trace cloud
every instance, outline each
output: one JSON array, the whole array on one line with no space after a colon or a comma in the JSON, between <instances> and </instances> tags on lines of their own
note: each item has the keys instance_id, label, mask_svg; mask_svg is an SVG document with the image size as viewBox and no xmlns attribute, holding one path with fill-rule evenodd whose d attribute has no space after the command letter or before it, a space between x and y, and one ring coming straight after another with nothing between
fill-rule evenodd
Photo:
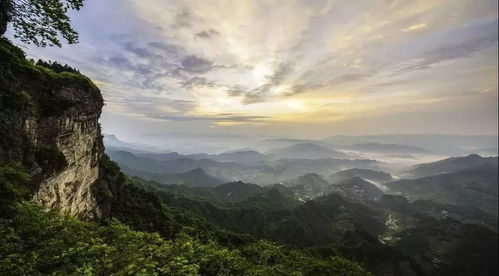
<instances>
[{"instance_id":1,"label":"cloud","mask_svg":"<svg viewBox=\"0 0 499 276\"><path fill-rule=\"evenodd\" d=\"M261 102L265 101L266 97L273 95L277 86L278 86L291 74L293 70L292 65L288 64L279 64L273 74L268 77L265 83L258 87L252 90L243 93L244 97L243 102L245 104L252 104Z\"/></svg>"},{"instance_id":2,"label":"cloud","mask_svg":"<svg viewBox=\"0 0 499 276\"><path fill-rule=\"evenodd\" d=\"M373 75L374 74L368 73L357 73L353 74L348 74L340 76L336 78L335 78L328 83L330 85L334 85L343 84L351 82L355 82L360 81L369 77Z\"/></svg>"},{"instance_id":3,"label":"cloud","mask_svg":"<svg viewBox=\"0 0 499 276\"><path fill-rule=\"evenodd\" d=\"M476 52L483 50L496 44L498 39L497 33L483 37L470 39L463 42L455 44L443 45L429 51L425 52L421 58L411 64L404 66L397 71L401 73L426 69L430 68L434 65L447 61L467 57Z\"/></svg>"},{"instance_id":4,"label":"cloud","mask_svg":"<svg viewBox=\"0 0 499 276\"><path fill-rule=\"evenodd\" d=\"M130 60L124 57L120 56L113 56L115 57L110 57L109 60L108 60L111 65L116 67L120 69L128 70L132 70L136 67L130 62Z\"/></svg>"},{"instance_id":5,"label":"cloud","mask_svg":"<svg viewBox=\"0 0 499 276\"><path fill-rule=\"evenodd\" d=\"M427 23L418 23L420 24L415 24L401 30L404 32L407 32L418 31L423 29L427 27Z\"/></svg>"},{"instance_id":6,"label":"cloud","mask_svg":"<svg viewBox=\"0 0 499 276\"><path fill-rule=\"evenodd\" d=\"M165 115L178 122L190 120L209 125L214 121L235 120L248 123L269 118L287 120L291 130L294 121L314 122L313 118L347 118L354 110L356 114L368 114L374 110L384 112L390 104L407 107L413 102L431 99L437 92L439 97L446 98L454 91L471 91L479 87L485 87L484 91L497 91L497 62L497 27L497 1L455 0L452 4L439 1L392 1L376 0L353 3L347 1L309 0L285 1L278 4L274 1L178 1L86 0L84 8L74 18L73 22L80 35L80 44L58 49L29 47L27 51L33 57L54 60L69 64L105 84L102 88L107 103L106 112ZM491 97L494 93L470 93L477 98ZM460 59L441 70L436 65ZM296 110L296 103L300 103L305 109ZM101 28L112 21L112 28ZM404 74L419 70L420 74Z\"/></svg>"},{"instance_id":7,"label":"cloud","mask_svg":"<svg viewBox=\"0 0 499 276\"><path fill-rule=\"evenodd\" d=\"M171 121L199 121L222 122L261 122L266 120L270 118L266 116L252 115L243 115L227 113L221 113L213 115L202 115L197 116L193 115L187 115L183 114L163 112L159 114L151 114L145 115L151 118L166 120Z\"/></svg>"},{"instance_id":8,"label":"cloud","mask_svg":"<svg viewBox=\"0 0 499 276\"><path fill-rule=\"evenodd\" d=\"M219 35L219 34L220 33L213 29L207 29L209 30L204 30L200 32L194 34L194 36L199 38L208 39L213 37Z\"/></svg>"},{"instance_id":9,"label":"cloud","mask_svg":"<svg viewBox=\"0 0 499 276\"><path fill-rule=\"evenodd\" d=\"M167 55L171 55L175 56L182 52L181 48L178 46L164 42L158 41L154 41L156 42L151 42L147 44L150 47L154 49L159 50L164 54Z\"/></svg>"},{"instance_id":10,"label":"cloud","mask_svg":"<svg viewBox=\"0 0 499 276\"><path fill-rule=\"evenodd\" d=\"M184 12L181 12L176 15L175 22L172 26L174 28L187 28L191 26L192 15L188 12L186 11L182 11Z\"/></svg>"},{"instance_id":11,"label":"cloud","mask_svg":"<svg viewBox=\"0 0 499 276\"><path fill-rule=\"evenodd\" d=\"M211 70L212 68L213 62L209 61L209 60L192 55L184 57L181 61L181 69L190 73L201 74L201 73L205 73Z\"/></svg>"},{"instance_id":12,"label":"cloud","mask_svg":"<svg viewBox=\"0 0 499 276\"><path fill-rule=\"evenodd\" d=\"M181 84L183 88L192 88L201 86L212 87L218 87L222 86L213 81L209 81L209 80L203 77L197 77L197 76L188 79L184 81L181 81Z\"/></svg>"},{"instance_id":13,"label":"cloud","mask_svg":"<svg viewBox=\"0 0 499 276\"><path fill-rule=\"evenodd\" d=\"M133 53L139 57L148 58L155 56L151 51L146 48L136 47L135 43L129 41L125 43L124 44L124 48L125 50Z\"/></svg>"},{"instance_id":14,"label":"cloud","mask_svg":"<svg viewBox=\"0 0 499 276\"><path fill-rule=\"evenodd\" d=\"M299 83L294 85L286 91L287 92L282 95L287 96L291 96L307 92L308 91L320 89L332 89L336 86L350 83L355 82L361 82L366 79L375 75L374 72L365 73L357 73L347 74L336 77L332 77L330 80L318 82L307 82Z\"/></svg>"}]
</instances>

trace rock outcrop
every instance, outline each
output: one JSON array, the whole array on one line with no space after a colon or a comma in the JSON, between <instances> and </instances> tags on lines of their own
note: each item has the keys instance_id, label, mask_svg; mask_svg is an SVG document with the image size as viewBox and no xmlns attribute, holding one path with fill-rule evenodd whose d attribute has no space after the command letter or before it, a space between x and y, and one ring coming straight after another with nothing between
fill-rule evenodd
<instances>
[{"instance_id":1,"label":"rock outcrop","mask_svg":"<svg viewBox=\"0 0 499 276\"><path fill-rule=\"evenodd\" d=\"M26 59L23 52L5 39L0 39L0 162L20 162L30 171L34 181L33 200L49 208L83 218L94 219L105 217L109 211L109 204L105 196L99 195L107 187L101 187L99 163L103 152L102 139L99 122L103 101L99 90L89 79L75 71L56 73L49 68L36 65L31 61Z\"/></svg>"}]
</instances>

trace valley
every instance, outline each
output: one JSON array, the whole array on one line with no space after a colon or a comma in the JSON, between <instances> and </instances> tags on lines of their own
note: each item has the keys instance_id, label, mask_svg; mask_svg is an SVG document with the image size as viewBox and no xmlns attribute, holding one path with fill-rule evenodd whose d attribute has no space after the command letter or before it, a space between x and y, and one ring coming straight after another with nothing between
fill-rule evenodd
<instances>
[{"instance_id":1,"label":"valley","mask_svg":"<svg viewBox=\"0 0 499 276\"><path fill-rule=\"evenodd\" d=\"M466 255L485 250L495 256L497 251L488 244L497 244L497 186L497 157L482 157L475 154L413 165L389 164L372 159L334 158L325 156L337 152L333 149L318 154L317 147L304 147L302 142L296 147L288 146L299 158L286 154L280 158L274 153L286 151L280 148L267 154L254 151L234 151L219 154L135 153L127 152L110 147L106 151L130 177L131 182L147 191L152 192L166 205L194 213L203 220L228 230L270 240L282 244L326 252L335 252L364 264L377 275L437 274L450 276L461 263L470 264L458 252L466 251ZM126 168L140 163L142 170L131 170ZM488 274L491 268L483 266L482 276ZM479 241L479 232L488 242ZM178 176L184 180L172 179L172 175ZM408 179L401 179L398 175L406 175Z\"/></svg>"}]
</instances>

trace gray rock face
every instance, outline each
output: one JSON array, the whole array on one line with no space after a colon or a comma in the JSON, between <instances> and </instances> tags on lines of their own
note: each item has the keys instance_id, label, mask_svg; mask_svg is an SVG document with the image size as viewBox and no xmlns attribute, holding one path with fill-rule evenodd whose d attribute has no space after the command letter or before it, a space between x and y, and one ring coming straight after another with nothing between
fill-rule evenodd
<instances>
[{"instance_id":1,"label":"gray rock face","mask_svg":"<svg viewBox=\"0 0 499 276\"><path fill-rule=\"evenodd\" d=\"M108 187L100 178L100 161L104 151L100 127L98 122L103 104L102 97L98 88L86 77L74 72L56 73L46 68L34 65L26 60L22 52L5 40L0 40L0 56L5 57L0 63L0 71L3 75L0 81L0 162L20 162L29 171L33 179L33 201L54 210L86 219L97 219L108 216L109 210L109 202L103 194Z\"/></svg>"},{"instance_id":2,"label":"gray rock face","mask_svg":"<svg viewBox=\"0 0 499 276\"><path fill-rule=\"evenodd\" d=\"M93 219L108 215L103 210L109 209L98 204L94 191L95 186L99 185L99 161L103 152L103 147L100 128L98 121L101 111L101 105L99 100L94 98L92 93L85 89L71 88L64 88L57 94L69 103L75 103L72 107L63 111L59 116L39 117L31 117L25 120L24 129L31 141L37 144L53 145L62 153L66 162L65 168L52 174L41 173L39 189L35 192L33 200L52 209L73 215Z\"/></svg>"},{"instance_id":3,"label":"gray rock face","mask_svg":"<svg viewBox=\"0 0 499 276\"><path fill-rule=\"evenodd\" d=\"M43 138L53 138L57 147L65 157L67 164L66 168L59 172L42 179L38 190L33 197L34 201L50 208L81 217L92 218L99 218L105 216L98 204L93 191L94 186L99 185L99 162L103 149L100 136L100 128L98 122L100 111L95 109L93 114L66 114L60 117L46 119L39 122L28 120L26 125L27 131L35 141L39 141L40 132L50 128L50 137Z\"/></svg>"}]
</instances>

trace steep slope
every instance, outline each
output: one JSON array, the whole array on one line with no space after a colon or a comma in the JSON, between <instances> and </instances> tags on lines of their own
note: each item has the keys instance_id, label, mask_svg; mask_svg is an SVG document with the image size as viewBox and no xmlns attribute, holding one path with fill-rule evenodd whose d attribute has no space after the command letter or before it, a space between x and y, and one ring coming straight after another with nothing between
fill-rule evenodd
<instances>
[{"instance_id":1,"label":"steep slope","mask_svg":"<svg viewBox=\"0 0 499 276\"><path fill-rule=\"evenodd\" d=\"M33 200L47 207L78 216L90 218L104 217L109 208L105 198L96 194L96 188L99 184L99 161L103 152L100 128L98 121L103 103L99 89L86 77L74 72L55 73L48 68L34 65L32 61L27 60L21 50L2 38L0 44L0 162L20 162L28 169L35 183L33 194Z\"/></svg>"}]
</instances>

